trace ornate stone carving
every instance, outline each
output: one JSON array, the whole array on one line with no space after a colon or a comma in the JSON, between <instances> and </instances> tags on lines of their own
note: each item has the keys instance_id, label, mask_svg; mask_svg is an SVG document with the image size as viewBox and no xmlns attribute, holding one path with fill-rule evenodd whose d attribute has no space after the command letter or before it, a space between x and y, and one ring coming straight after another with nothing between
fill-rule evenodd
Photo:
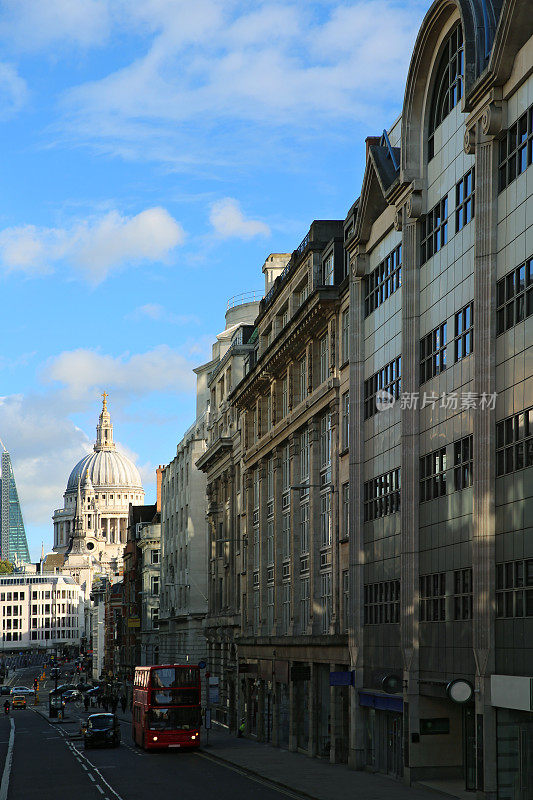
<instances>
[{"instance_id":1,"label":"ornate stone carving","mask_svg":"<svg viewBox=\"0 0 533 800\"><path fill-rule=\"evenodd\" d=\"M394 229L399 232L402 231L403 219L403 209L398 207L395 211L394 220Z\"/></svg>"},{"instance_id":2,"label":"ornate stone carving","mask_svg":"<svg viewBox=\"0 0 533 800\"><path fill-rule=\"evenodd\" d=\"M464 136L464 140L463 144L464 150L467 155L472 155L475 151L475 128L471 127L470 129L465 130Z\"/></svg>"},{"instance_id":3,"label":"ornate stone carving","mask_svg":"<svg viewBox=\"0 0 533 800\"><path fill-rule=\"evenodd\" d=\"M496 105L495 103L491 103L484 111L481 120L481 126L483 134L490 136L498 135L501 131L503 126L503 110L501 105Z\"/></svg>"},{"instance_id":4,"label":"ornate stone carving","mask_svg":"<svg viewBox=\"0 0 533 800\"><path fill-rule=\"evenodd\" d=\"M421 216L422 212L422 197L421 193L417 191L413 191L409 197L406 204L406 215L408 220L412 221L417 219Z\"/></svg>"}]
</instances>

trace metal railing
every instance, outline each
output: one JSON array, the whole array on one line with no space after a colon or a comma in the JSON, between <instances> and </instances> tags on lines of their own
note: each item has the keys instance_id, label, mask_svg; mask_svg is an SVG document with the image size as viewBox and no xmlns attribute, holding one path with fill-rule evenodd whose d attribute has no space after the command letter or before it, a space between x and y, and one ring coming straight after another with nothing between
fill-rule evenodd
<instances>
[{"instance_id":1,"label":"metal railing","mask_svg":"<svg viewBox=\"0 0 533 800\"><path fill-rule=\"evenodd\" d=\"M227 302L227 310L243 304L249 303L258 302L262 299L262 293L258 291L250 291L240 294L236 295L230 298Z\"/></svg>"}]
</instances>

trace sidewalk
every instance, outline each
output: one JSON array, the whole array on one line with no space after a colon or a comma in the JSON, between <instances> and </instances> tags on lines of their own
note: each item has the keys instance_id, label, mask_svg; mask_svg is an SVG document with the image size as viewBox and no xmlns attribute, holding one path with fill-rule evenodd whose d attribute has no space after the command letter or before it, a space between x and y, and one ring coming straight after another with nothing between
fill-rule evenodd
<instances>
[{"instance_id":1,"label":"sidewalk","mask_svg":"<svg viewBox=\"0 0 533 800\"><path fill-rule=\"evenodd\" d=\"M439 795L431 790L407 787L400 782L382 775L350 770L344 765L332 765L327 761L309 757L246 738L238 738L221 729L213 728L209 733L209 746L203 745L201 753L206 757L221 761L268 780L282 787L316 800L339 800L343 798L357 797L363 800L435 800ZM202 735L205 743L205 730Z\"/></svg>"}]
</instances>

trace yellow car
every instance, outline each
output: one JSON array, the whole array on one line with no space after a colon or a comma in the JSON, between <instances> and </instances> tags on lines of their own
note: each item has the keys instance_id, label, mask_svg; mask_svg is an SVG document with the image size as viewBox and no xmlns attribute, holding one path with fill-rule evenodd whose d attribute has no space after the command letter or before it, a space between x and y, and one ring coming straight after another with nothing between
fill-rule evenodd
<instances>
[{"instance_id":1,"label":"yellow car","mask_svg":"<svg viewBox=\"0 0 533 800\"><path fill-rule=\"evenodd\" d=\"M13 708L21 708L25 709L27 704L26 703L26 697L23 695L14 695L12 699L12 702Z\"/></svg>"}]
</instances>

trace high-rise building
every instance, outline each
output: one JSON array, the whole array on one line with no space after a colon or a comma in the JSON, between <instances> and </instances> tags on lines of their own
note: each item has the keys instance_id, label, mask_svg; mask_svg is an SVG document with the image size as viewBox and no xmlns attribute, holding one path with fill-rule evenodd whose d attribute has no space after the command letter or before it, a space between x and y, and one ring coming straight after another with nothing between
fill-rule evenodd
<instances>
[{"instance_id":1,"label":"high-rise building","mask_svg":"<svg viewBox=\"0 0 533 800\"><path fill-rule=\"evenodd\" d=\"M15 560L26 563L30 560L28 547L19 499L9 452L0 441L3 450L1 456L0 489L0 555L1 559Z\"/></svg>"}]
</instances>

